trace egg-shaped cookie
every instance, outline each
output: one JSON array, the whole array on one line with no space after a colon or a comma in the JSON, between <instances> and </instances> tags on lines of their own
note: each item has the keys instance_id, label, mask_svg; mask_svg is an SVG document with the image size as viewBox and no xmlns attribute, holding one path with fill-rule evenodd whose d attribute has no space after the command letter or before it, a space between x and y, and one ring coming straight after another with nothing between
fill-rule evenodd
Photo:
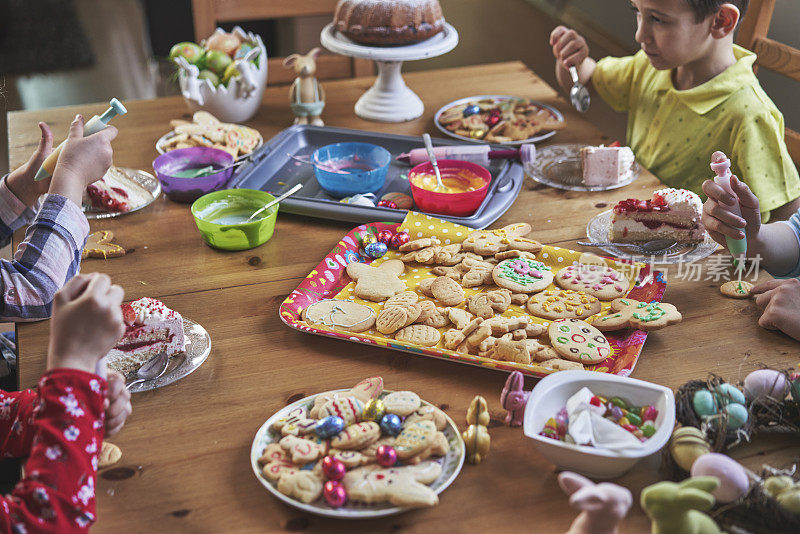
<instances>
[{"instance_id":1,"label":"egg-shaped cookie","mask_svg":"<svg viewBox=\"0 0 800 534\"><path fill-rule=\"evenodd\" d=\"M588 365L600 363L609 357L612 349L607 339L601 332L591 325L579 319L560 319L552 322L548 328L548 334L552 345L556 352L564 359Z\"/></svg>"},{"instance_id":2,"label":"egg-shaped cookie","mask_svg":"<svg viewBox=\"0 0 800 534\"><path fill-rule=\"evenodd\" d=\"M545 289L553 280L554 276L550 268L543 263L529 258L519 257L502 260L493 268L492 277L495 283L499 286L510 290L514 293L533 293Z\"/></svg>"}]
</instances>

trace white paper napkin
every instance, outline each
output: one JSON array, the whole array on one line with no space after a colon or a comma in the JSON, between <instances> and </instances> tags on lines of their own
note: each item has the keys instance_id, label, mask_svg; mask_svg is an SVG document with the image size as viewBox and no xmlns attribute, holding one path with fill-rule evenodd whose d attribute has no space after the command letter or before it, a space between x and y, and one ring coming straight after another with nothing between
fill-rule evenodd
<instances>
[{"instance_id":1,"label":"white paper napkin","mask_svg":"<svg viewBox=\"0 0 800 534\"><path fill-rule=\"evenodd\" d=\"M605 408L591 405L590 400L594 395L588 388L584 387L567 400L566 407L569 416L568 433L574 440L576 444L592 446L621 452L627 449L637 449L642 447L643 443L635 436L614 422L601 416L605 412Z\"/></svg>"}]
</instances>

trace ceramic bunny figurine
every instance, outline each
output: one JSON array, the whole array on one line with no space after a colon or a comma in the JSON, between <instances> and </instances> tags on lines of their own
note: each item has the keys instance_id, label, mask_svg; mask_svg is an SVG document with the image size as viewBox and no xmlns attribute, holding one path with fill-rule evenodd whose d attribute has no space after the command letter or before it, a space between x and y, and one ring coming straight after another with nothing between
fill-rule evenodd
<instances>
[{"instance_id":1,"label":"ceramic bunny figurine","mask_svg":"<svg viewBox=\"0 0 800 534\"><path fill-rule=\"evenodd\" d=\"M644 488L641 494L641 506L652 521L651 534L721 534L721 531L712 518L704 513L714 506L715 500L711 494L719 485L719 479L711 476L701 476L687 479L679 483L669 482L660 482Z\"/></svg>"},{"instance_id":2,"label":"ceramic bunny figurine","mask_svg":"<svg viewBox=\"0 0 800 534\"><path fill-rule=\"evenodd\" d=\"M510 426L521 426L523 422L523 417L525 408L530 392L523 389L524 385L524 377L520 371L514 371L509 376L501 393L501 404L508 412L505 419L505 423Z\"/></svg>"},{"instance_id":3,"label":"ceramic bunny figurine","mask_svg":"<svg viewBox=\"0 0 800 534\"><path fill-rule=\"evenodd\" d=\"M559 484L564 491L570 495L570 506L582 511L572 523L566 534L616 534L618 530L618 524L627 514L633 500L631 492L627 488L611 483L602 483L596 484L584 476L571 472L561 472L558 477Z\"/></svg>"},{"instance_id":4,"label":"ceramic bunny figurine","mask_svg":"<svg viewBox=\"0 0 800 534\"><path fill-rule=\"evenodd\" d=\"M293 68L297 76L290 89L289 96L289 102L295 117L294 124L311 124L319 126L325 125L320 117L325 105L325 92L314 76L316 71L316 59L322 50L318 47L313 49L305 55L293 54L285 58L283 64L284 68Z\"/></svg>"},{"instance_id":5,"label":"ceramic bunny figurine","mask_svg":"<svg viewBox=\"0 0 800 534\"><path fill-rule=\"evenodd\" d=\"M488 453L490 445L490 438L487 427L490 417L486 400L481 396L476 396L472 401L467 411L466 420L469 426L462 434L465 444L467 457L467 461L473 464L480 463Z\"/></svg>"}]
</instances>

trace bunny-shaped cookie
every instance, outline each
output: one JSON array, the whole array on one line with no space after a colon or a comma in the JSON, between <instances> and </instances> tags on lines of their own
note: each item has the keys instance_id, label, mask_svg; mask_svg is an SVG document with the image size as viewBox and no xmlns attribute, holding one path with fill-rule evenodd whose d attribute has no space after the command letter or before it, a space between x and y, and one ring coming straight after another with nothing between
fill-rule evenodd
<instances>
[{"instance_id":1,"label":"bunny-shaped cookie","mask_svg":"<svg viewBox=\"0 0 800 534\"><path fill-rule=\"evenodd\" d=\"M718 534L722 532L712 518L704 513L714 506L715 500L711 494L719 485L719 479L711 476L691 477L679 483L665 481L654 484L643 489L640 501L641 505L652 521L651 534Z\"/></svg>"},{"instance_id":2,"label":"bunny-shaped cookie","mask_svg":"<svg viewBox=\"0 0 800 534\"><path fill-rule=\"evenodd\" d=\"M521 426L523 422L523 417L525 409L530 392L524 390L524 378L521 372L515 370L508 377L501 394L501 404L508 412L505 419L505 423L510 426Z\"/></svg>"},{"instance_id":3,"label":"bunny-shaped cookie","mask_svg":"<svg viewBox=\"0 0 800 534\"><path fill-rule=\"evenodd\" d=\"M485 458L488 453L490 445L490 438L487 427L490 417L486 400L481 396L476 396L472 401L467 411L466 420L469 426L462 434L465 444L467 459L471 464L478 464Z\"/></svg>"},{"instance_id":4,"label":"bunny-shaped cookie","mask_svg":"<svg viewBox=\"0 0 800 534\"><path fill-rule=\"evenodd\" d=\"M559 484L564 491L570 495L570 505L574 508L581 510L566 534L616 534L618 530L618 524L626 515L632 504L632 494L627 488L611 483L602 483L596 484L587 478L572 472L561 472L558 477Z\"/></svg>"},{"instance_id":5,"label":"bunny-shaped cookie","mask_svg":"<svg viewBox=\"0 0 800 534\"><path fill-rule=\"evenodd\" d=\"M297 76L290 89L289 96L290 105L295 116L294 124L311 124L319 126L325 125L320 117L325 105L325 92L315 77L316 69L316 59L322 50L318 47L313 49L305 55L293 54L285 58L283 65L286 69L293 68Z\"/></svg>"},{"instance_id":6,"label":"bunny-shaped cookie","mask_svg":"<svg viewBox=\"0 0 800 534\"><path fill-rule=\"evenodd\" d=\"M355 295L363 299L378 302L385 300L407 289L405 282L399 279L399 275L405 271L405 264L401 260L392 259L384 262L377 267L357 262L347 265L347 273L352 279L357 281L354 291Z\"/></svg>"}]
</instances>

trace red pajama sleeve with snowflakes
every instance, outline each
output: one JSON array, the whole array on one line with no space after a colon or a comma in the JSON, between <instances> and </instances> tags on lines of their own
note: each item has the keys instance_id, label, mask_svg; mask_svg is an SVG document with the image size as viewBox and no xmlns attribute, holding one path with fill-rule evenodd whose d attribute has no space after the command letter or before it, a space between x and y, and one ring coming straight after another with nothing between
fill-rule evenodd
<instances>
[{"instance_id":1,"label":"red pajama sleeve with snowflakes","mask_svg":"<svg viewBox=\"0 0 800 534\"><path fill-rule=\"evenodd\" d=\"M0 392L0 453L4 457L29 456L25 466L25 476L16 486L12 494L0 498L0 533L14 533L55 532L59 533L86 532L95 519L95 483L97 467L97 456L102 440L104 428L104 403L107 383L97 375L70 369L55 369L44 374L39 382L38 391Z\"/></svg>"}]
</instances>

